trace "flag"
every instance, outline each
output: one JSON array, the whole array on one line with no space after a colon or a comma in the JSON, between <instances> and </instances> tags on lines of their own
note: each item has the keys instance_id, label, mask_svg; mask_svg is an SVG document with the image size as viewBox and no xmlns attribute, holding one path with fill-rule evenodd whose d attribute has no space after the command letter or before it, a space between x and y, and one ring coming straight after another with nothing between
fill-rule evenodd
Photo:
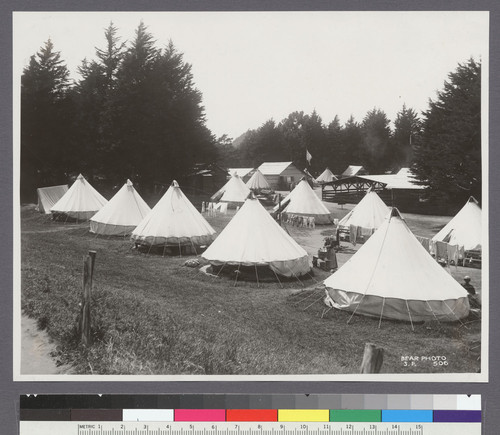
<instances>
[{"instance_id":1,"label":"flag","mask_svg":"<svg viewBox=\"0 0 500 435\"><path fill-rule=\"evenodd\" d=\"M306 159L308 163L309 165L312 158L312 156L306 148Z\"/></svg>"}]
</instances>

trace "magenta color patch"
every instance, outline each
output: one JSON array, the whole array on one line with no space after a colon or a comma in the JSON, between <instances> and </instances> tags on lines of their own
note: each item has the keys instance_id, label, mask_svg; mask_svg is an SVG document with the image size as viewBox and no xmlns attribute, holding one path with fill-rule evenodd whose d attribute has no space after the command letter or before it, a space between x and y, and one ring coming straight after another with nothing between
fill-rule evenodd
<instances>
[{"instance_id":1,"label":"magenta color patch","mask_svg":"<svg viewBox=\"0 0 500 435\"><path fill-rule=\"evenodd\" d=\"M183 421L187 422L194 421L225 421L226 415L226 409L174 409L174 421Z\"/></svg>"}]
</instances>

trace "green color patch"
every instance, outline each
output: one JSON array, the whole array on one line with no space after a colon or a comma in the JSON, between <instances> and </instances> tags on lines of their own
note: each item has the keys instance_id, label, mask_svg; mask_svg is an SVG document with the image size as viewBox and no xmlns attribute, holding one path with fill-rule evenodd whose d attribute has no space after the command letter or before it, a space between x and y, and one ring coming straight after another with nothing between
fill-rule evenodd
<instances>
[{"instance_id":1,"label":"green color patch","mask_svg":"<svg viewBox=\"0 0 500 435\"><path fill-rule=\"evenodd\" d=\"M381 410L330 410L330 421L333 422L381 422Z\"/></svg>"}]
</instances>

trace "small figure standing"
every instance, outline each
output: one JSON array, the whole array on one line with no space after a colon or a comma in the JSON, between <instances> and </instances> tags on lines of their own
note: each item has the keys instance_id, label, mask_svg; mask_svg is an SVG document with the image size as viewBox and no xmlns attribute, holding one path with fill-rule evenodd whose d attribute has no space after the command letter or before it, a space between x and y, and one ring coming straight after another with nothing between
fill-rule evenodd
<instances>
[{"instance_id":1,"label":"small figure standing","mask_svg":"<svg viewBox=\"0 0 500 435\"><path fill-rule=\"evenodd\" d=\"M464 282L462 285L467 291L469 294L470 295L475 295L476 293L474 286L473 287L470 283L471 278L469 276L465 276L464 278Z\"/></svg>"},{"instance_id":2,"label":"small figure standing","mask_svg":"<svg viewBox=\"0 0 500 435\"><path fill-rule=\"evenodd\" d=\"M471 283L470 285L470 280L471 280L469 276L465 276L464 279L464 283L461 285L467 290L468 294L469 304L471 309L479 309L481 308L481 304L479 299L474 287Z\"/></svg>"}]
</instances>

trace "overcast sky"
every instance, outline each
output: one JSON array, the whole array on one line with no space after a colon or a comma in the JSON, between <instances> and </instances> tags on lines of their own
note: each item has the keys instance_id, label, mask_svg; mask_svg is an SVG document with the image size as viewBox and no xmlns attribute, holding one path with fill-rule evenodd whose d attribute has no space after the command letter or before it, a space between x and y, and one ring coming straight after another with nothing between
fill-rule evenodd
<instances>
[{"instance_id":1,"label":"overcast sky","mask_svg":"<svg viewBox=\"0 0 500 435\"><path fill-rule=\"evenodd\" d=\"M14 17L14 75L15 85L32 55L50 38L66 63L74 79L78 77L76 70L83 58L95 58L95 47L105 47L104 30L112 20L124 40L131 40L140 21L144 21L160 47L166 45L170 38L192 68L196 87L202 92L208 127L216 136L227 134L234 139L247 130L256 128L272 117L277 123L294 111L317 112L327 125L337 114L343 124L352 114L358 122L374 107L382 109L392 122L404 103L419 112L427 109L429 97L433 99L451 71L471 57L482 60L484 67L488 59L488 14L484 12L200 12L163 13L136 12L15 12Z\"/></svg>"}]
</instances>

